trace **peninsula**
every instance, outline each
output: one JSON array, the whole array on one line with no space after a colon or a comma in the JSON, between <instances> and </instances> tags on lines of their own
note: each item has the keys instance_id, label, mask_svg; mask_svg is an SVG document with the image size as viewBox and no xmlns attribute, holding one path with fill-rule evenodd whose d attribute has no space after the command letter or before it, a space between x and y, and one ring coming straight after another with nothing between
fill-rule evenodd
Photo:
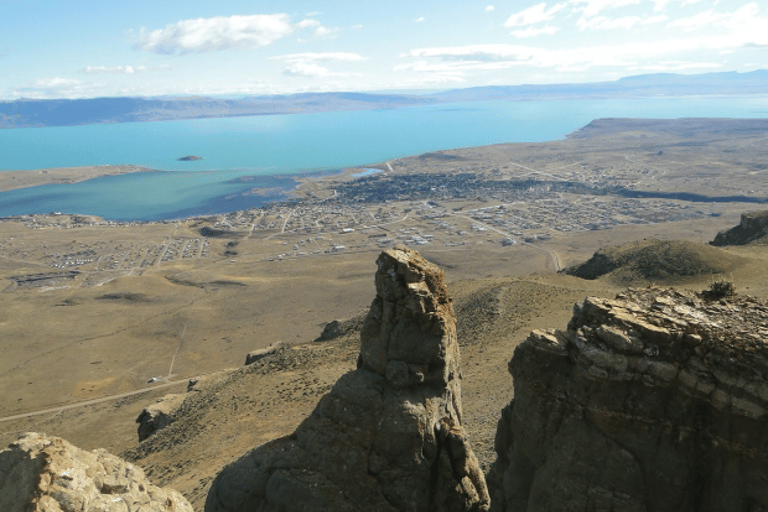
<instances>
[{"instance_id":1,"label":"peninsula","mask_svg":"<svg viewBox=\"0 0 768 512\"><path fill-rule=\"evenodd\" d=\"M151 172L155 170L134 165L100 165L95 166L64 168L53 168L45 169L0 171L0 192L51 184L67 184L80 182L100 177L142 172Z\"/></svg>"}]
</instances>

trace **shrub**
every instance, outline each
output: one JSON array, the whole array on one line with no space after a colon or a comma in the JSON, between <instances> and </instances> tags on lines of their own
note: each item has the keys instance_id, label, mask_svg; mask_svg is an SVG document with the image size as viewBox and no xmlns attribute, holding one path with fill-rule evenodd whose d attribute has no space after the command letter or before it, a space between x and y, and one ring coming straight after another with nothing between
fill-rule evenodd
<instances>
[{"instance_id":1,"label":"shrub","mask_svg":"<svg viewBox=\"0 0 768 512\"><path fill-rule=\"evenodd\" d=\"M719 280L710 284L709 289L705 293L709 298L716 299L733 296L736 294L734 285L731 281Z\"/></svg>"}]
</instances>

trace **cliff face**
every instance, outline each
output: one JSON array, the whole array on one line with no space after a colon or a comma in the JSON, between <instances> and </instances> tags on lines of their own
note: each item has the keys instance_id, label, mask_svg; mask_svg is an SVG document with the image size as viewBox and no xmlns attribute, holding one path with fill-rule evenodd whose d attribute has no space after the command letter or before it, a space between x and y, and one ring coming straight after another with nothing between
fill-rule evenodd
<instances>
[{"instance_id":1,"label":"cliff face","mask_svg":"<svg viewBox=\"0 0 768 512\"><path fill-rule=\"evenodd\" d=\"M768 511L768 302L746 297L709 301L697 294L655 289L629 290L613 300L589 298L575 307L574 315L565 331L535 331L516 350L508 368L514 379L515 398L503 411L496 437L497 459L488 476L493 511L576 511L599 510L646 511Z\"/></svg>"},{"instance_id":2,"label":"cliff face","mask_svg":"<svg viewBox=\"0 0 768 512\"><path fill-rule=\"evenodd\" d=\"M740 222L738 225L728 230L718 233L711 244L716 246L739 245L744 245L762 238L768 235L768 209L767 211L751 212L742 214Z\"/></svg>"},{"instance_id":3,"label":"cliff face","mask_svg":"<svg viewBox=\"0 0 768 512\"><path fill-rule=\"evenodd\" d=\"M483 475L462 428L459 356L454 315L441 270L404 247L382 253L377 262L376 282L377 294L362 328L358 369L344 375L293 434L258 447L222 471L211 486L205 508L207 512L250 510L257 511L487 511L489 499Z\"/></svg>"}]
</instances>

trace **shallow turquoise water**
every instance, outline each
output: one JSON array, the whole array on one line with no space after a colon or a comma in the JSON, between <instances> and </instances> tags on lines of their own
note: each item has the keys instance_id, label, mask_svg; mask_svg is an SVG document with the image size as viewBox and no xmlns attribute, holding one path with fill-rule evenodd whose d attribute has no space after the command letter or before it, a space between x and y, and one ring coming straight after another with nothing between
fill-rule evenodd
<instances>
[{"instance_id":1,"label":"shallow turquoise water","mask_svg":"<svg viewBox=\"0 0 768 512\"><path fill-rule=\"evenodd\" d=\"M457 103L371 111L321 113L67 127L0 130L0 170L31 169L109 164L135 164L166 171L95 179L71 185L50 185L0 193L0 216L56 211L93 214L116 220L153 220L231 211L255 206L283 197L280 193L267 197L246 193L255 186L288 190L294 183L287 175L364 165L435 150L510 142L530 142L559 139L599 117L663 118L694 117L768 118L768 98L760 96L726 97L649 98L628 100L591 100ZM179 162L177 158L189 155L203 156L201 161Z\"/></svg>"}]
</instances>

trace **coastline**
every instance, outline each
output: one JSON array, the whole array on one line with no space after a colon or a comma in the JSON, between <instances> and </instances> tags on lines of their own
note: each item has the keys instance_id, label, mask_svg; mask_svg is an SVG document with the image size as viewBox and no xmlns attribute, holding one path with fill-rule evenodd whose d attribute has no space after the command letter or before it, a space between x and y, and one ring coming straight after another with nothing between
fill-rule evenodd
<instances>
[{"instance_id":1,"label":"coastline","mask_svg":"<svg viewBox=\"0 0 768 512\"><path fill-rule=\"evenodd\" d=\"M157 170L134 165L101 165L95 166L60 168L0 171L0 192L4 192L43 185L54 184L68 184L80 182L95 178L142 172L153 172Z\"/></svg>"},{"instance_id":2,"label":"coastline","mask_svg":"<svg viewBox=\"0 0 768 512\"><path fill-rule=\"evenodd\" d=\"M162 186L181 184L188 190L222 190L217 194L190 196L196 202L165 204L166 211L144 211L144 216L134 216L127 201L115 201L124 209L114 215L105 214L96 207L87 212L81 211L83 204L74 202L51 206L46 203L36 204L33 191L24 192L7 200L8 207L0 213L5 218L53 211L97 216L114 222L146 222L187 219L201 216L220 215L278 204L304 200L325 202L337 196L337 188L344 188L352 181L375 174L382 178L413 174L466 173L468 161L483 160L484 176L491 181L514 178L549 179L553 170L559 180L565 180L582 165L572 161L561 171L546 164L537 170L529 166L528 159L539 154L544 147L557 146L558 151L570 150L581 154L592 144L591 139L632 148L635 153L638 142L654 161L668 162L673 146L659 142L649 148L647 138L656 133L663 133L665 142L675 137L681 147L689 147L693 133L710 137L694 145L701 148L711 143L711 137L738 136L744 129L765 131L768 119L755 118L737 119L705 118L686 118L673 120L632 118L599 118L557 140L531 143L510 142L434 151L354 166L286 172L241 175L224 180L217 179L218 170L201 173L209 178L198 183L189 183L182 181L188 173L171 173L162 177ZM49 184L73 184L95 178L140 173L164 173L150 168L136 165L104 165L15 171L0 171L0 193ZM626 188L615 184L612 192L619 195L671 200L762 203L767 199L755 196L754 186L726 187L731 193L723 194L723 190L702 186L692 189L686 186L676 191L661 191L656 182L644 182L643 186ZM152 191L161 190L142 174L122 181L118 188L108 192L137 197L146 189ZM88 190L102 206L113 204L98 191ZM755 164L750 172L763 172L763 164ZM587 183L595 177L578 176L578 180ZM28 211L15 213L10 210L22 207Z\"/></svg>"},{"instance_id":3,"label":"coastline","mask_svg":"<svg viewBox=\"0 0 768 512\"><path fill-rule=\"evenodd\" d=\"M371 164L311 172L307 174L291 175L296 185L287 195L288 198L303 199L325 200L333 196L327 185L329 181L336 182L344 182L351 181L365 174L366 176L368 170L383 172L386 163Z\"/></svg>"}]
</instances>

